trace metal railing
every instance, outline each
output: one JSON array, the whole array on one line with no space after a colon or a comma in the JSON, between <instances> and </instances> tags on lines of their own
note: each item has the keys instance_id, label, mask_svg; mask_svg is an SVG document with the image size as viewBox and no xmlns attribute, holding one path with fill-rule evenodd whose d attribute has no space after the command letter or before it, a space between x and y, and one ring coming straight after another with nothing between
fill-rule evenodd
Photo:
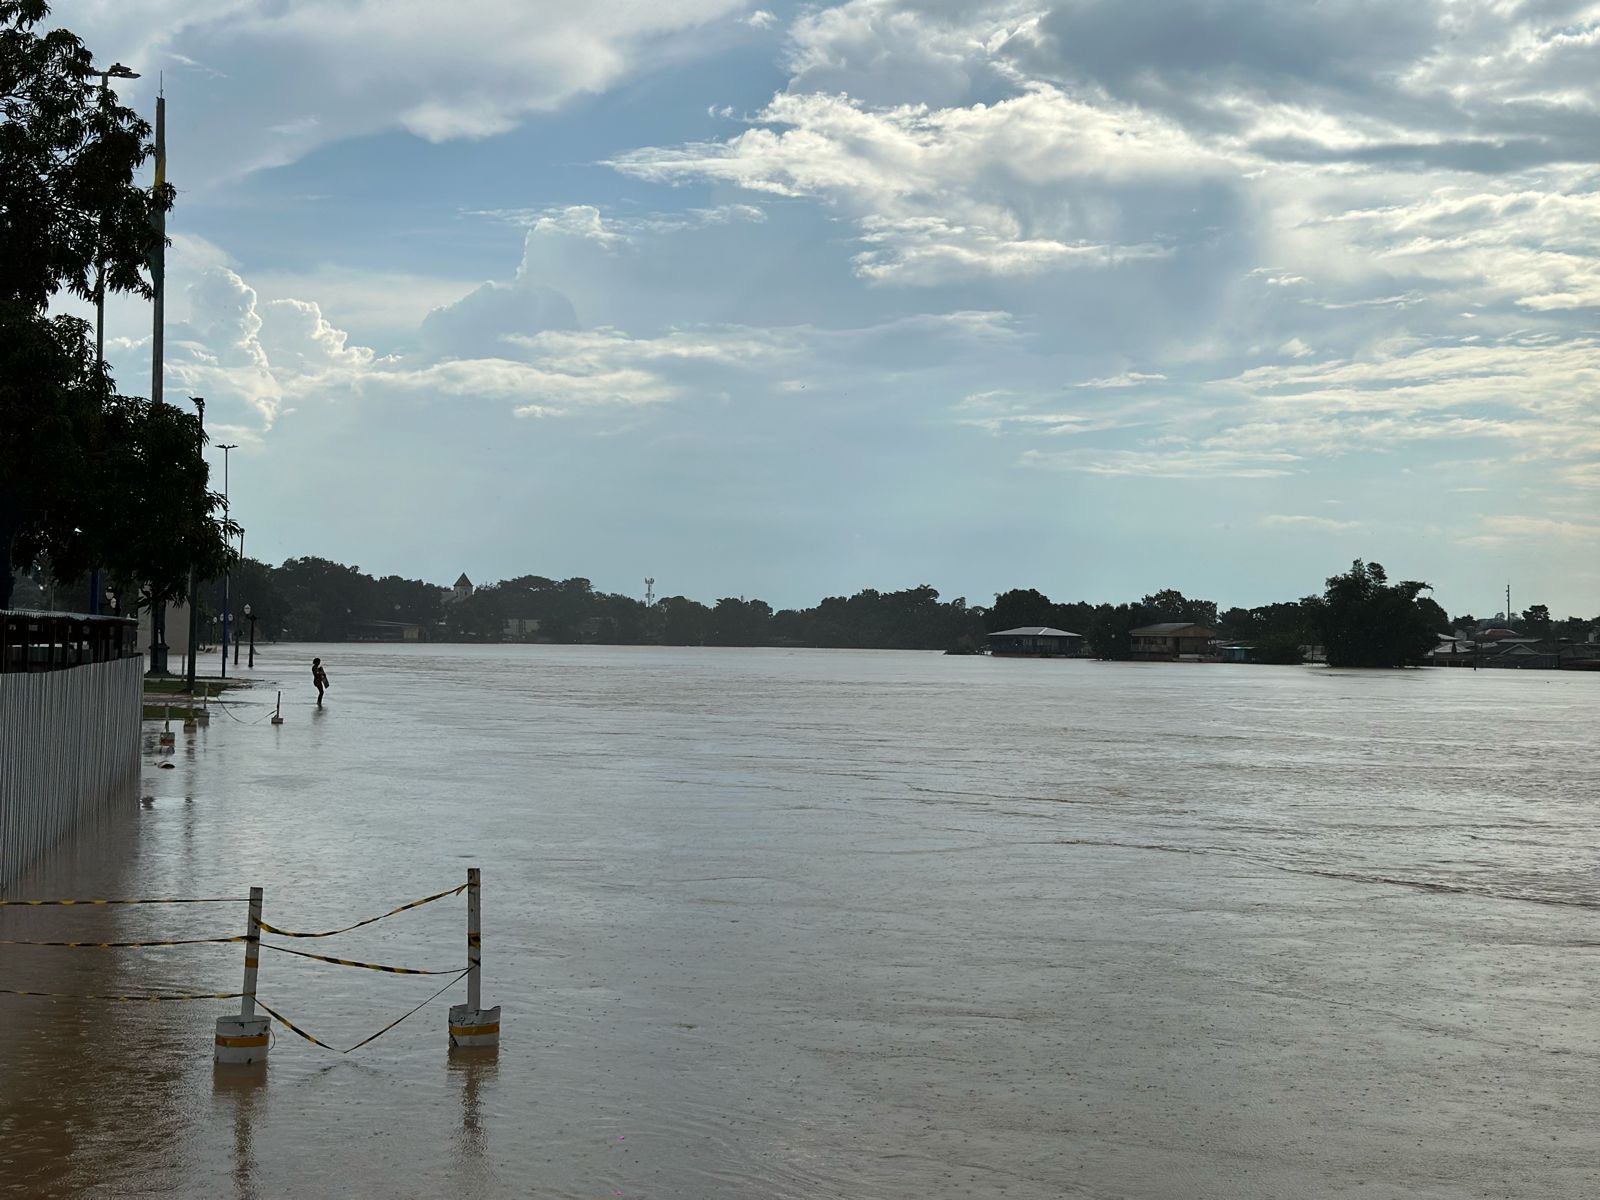
<instances>
[{"instance_id":1,"label":"metal railing","mask_svg":"<svg viewBox=\"0 0 1600 1200\"><path fill-rule=\"evenodd\" d=\"M130 618L54 612L0 610L0 674L47 672L138 656L138 622Z\"/></svg>"}]
</instances>

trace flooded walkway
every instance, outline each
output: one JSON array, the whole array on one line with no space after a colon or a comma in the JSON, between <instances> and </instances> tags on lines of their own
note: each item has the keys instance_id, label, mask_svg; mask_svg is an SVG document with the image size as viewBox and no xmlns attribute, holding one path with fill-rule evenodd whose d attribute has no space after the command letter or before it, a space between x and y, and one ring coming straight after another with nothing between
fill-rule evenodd
<instances>
[{"instance_id":1,"label":"flooded walkway","mask_svg":"<svg viewBox=\"0 0 1600 1200\"><path fill-rule=\"evenodd\" d=\"M280 728L266 723L270 689L239 695L161 769L150 745L140 807L108 818L20 882L13 896L236 897L263 885L267 921L294 930L329 930L461 882L468 864L484 868L484 999L504 1007L504 1045L492 1060L450 1058L444 1016L464 985L352 1056L320 1051L279 1027L265 1074L212 1068L210 1033L229 1002L141 1004L0 997L0 1196L739 1197L1588 1197L1600 1192L1591 1116L1600 1106L1600 785L1593 751L1600 687L1576 676L1012 662L915 654L528 647L273 647L257 675L300 680L312 652L327 659L334 686L321 713L295 688ZM237 991L241 948L230 943L131 951L0 946L0 987L84 995ZM261 998L326 1042L347 1047L420 1002L442 982L263 954ZM0 938L111 941L242 933L243 904L79 909L0 909ZM439 970L464 963L464 902L457 896L302 949Z\"/></svg>"}]
</instances>

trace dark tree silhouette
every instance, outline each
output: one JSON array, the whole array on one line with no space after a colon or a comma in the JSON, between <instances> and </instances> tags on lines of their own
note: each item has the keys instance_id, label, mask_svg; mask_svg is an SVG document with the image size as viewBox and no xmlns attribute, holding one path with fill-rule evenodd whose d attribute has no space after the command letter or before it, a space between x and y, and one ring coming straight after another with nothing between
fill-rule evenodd
<instances>
[{"instance_id":1,"label":"dark tree silhouette","mask_svg":"<svg viewBox=\"0 0 1600 1200\"><path fill-rule=\"evenodd\" d=\"M1324 596L1306 601L1331 667L1397 667L1420 662L1435 643L1434 619L1417 604L1419 595L1431 586L1416 580L1390 585L1383 567L1377 563L1366 564L1358 558L1347 573L1328 578Z\"/></svg>"},{"instance_id":2,"label":"dark tree silhouette","mask_svg":"<svg viewBox=\"0 0 1600 1200\"><path fill-rule=\"evenodd\" d=\"M115 584L140 583L149 598L172 599L183 593L191 564L205 573L219 569L228 553L222 526L211 518L219 499L209 491L197 418L171 407L120 396L96 359L84 321L46 313L51 300L63 291L89 301L103 290L150 295L146 270L162 240L153 217L171 206L172 188L140 189L134 173L152 152L149 126L93 80L91 53L67 30L38 31L49 10L44 0L0 0L0 608L10 602L14 566L45 565L56 578L73 578L92 564L110 569Z\"/></svg>"}]
</instances>

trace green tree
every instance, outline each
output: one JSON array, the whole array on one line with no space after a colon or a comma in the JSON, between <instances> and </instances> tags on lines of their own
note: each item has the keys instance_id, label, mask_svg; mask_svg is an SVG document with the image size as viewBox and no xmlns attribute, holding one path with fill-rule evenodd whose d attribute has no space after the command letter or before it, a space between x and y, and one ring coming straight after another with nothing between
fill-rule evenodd
<instances>
[{"instance_id":1,"label":"green tree","mask_svg":"<svg viewBox=\"0 0 1600 1200\"><path fill-rule=\"evenodd\" d=\"M1431 631L1438 635L1448 634L1452 630L1446 610L1430 597L1424 596L1419 596L1415 603L1426 620Z\"/></svg>"},{"instance_id":2,"label":"green tree","mask_svg":"<svg viewBox=\"0 0 1600 1200\"><path fill-rule=\"evenodd\" d=\"M989 632L993 632L1022 627L1045 626L1052 624L1054 606L1049 598L1035 589L1014 589L996 595L994 605L987 611L986 624Z\"/></svg>"},{"instance_id":3,"label":"green tree","mask_svg":"<svg viewBox=\"0 0 1600 1200\"><path fill-rule=\"evenodd\" d=\"M752 646L764 644L768 637L773 612L769 604L759 599L746 601L742 598L726 597L718 600L712 611L708 639L710 644L728 646Z\"/></svg>"},{"instance_id":4,"label":"green tree","mask_svg":"<svg viewBox=\"0 0 1600 1200\"><path fill-rule=\"evenodd\" d=\"M1148 623L1171 622L1186 622L1214 628L1219 624L1216 602L1190 599L1176 589L1165 589L1151 595L1144 596L1138 603Z\"/></svg>"},{"instance_id":5,"label":"green tree","mask_svg":"<svg viewBox=\"0 0 1600 1200\"><path fill-rule=\"evenodd\" d=\"M207 480L198 423L174 409L117 396L108 374L96 361L84 321L47 314L48 305L62 291L90 301L102 290L150 295L145 273L161 241L154 217L171 206L172 188L140 189L134 175L151 153L149 125L94 83L91 54L73 34L61 29L38 32L50 9L44 0L0 0L0 608L9 603L14 565L46 564L57 578L72 578L88 565L105 566L125 580L142 579L146 596L168 600L182 595L191 563L209 571L226 559L227 549Z\"/></svg>"},{"instance_id":6,"label":"green tree","mask_svg":"<svg viewBox=\"0 0 1600 1200\"><path fill-rule=\"evenodd\" d=\"M222 499L208 488L209 471L200 449L205 441L195 414L113 393L108 375L95 364L86 324L73 318L35 316L6 322L0 332L0 609L9 604L13 566L45 565L56 580L76 579L95 567L105 568L108 586L129 595L170 602L185 594L191 564L205 577L220 572L229 560L227 533L237 532L212 518Z\"/></svg>"},{"instance_id":7,"label":"green tree","mask_svg":"<svg viewBox=\"0 0 1600 1200\"><path fill-rule=\"evenodd\" d=\"M1546 605L1533 605L1522 613L1523 631L1531 637L1546 638L1551 635L1552 621L1550 611Z\"/></svg>"},{"instance_id":8,"label":"green tree","mask_svg":"<svg viewBox=\"0 0 1600 1200\"><path fill-rule=\"evenodd\" d=\"M1132 630L1150 622L1147 612L1139 605L1125 604L1114 606L1105 603L1098 608L1087 632L1088 647L1093 655L1101 660L1124 661L1132 657Z\"/></svg>"},{"instance_id":9,"label":"green tree","mask_svg":"<svg viewBox=\"0 0 1600 1200\"><path fill-rule=\"evenodd\" d=\"M1420 662L1437 641L1433 618L1417 604L1418 596L1431 586L1416 580L1390 585L1383 567L1377 563L1367 564L1357 559L1348 573L1328 578L1323 596L1305 601L1331 667L1397 667Z\"/></svg>"},{"instance_id":10,"label":"green tree","mask_svg":"<svg viewBox=\"0 0 1600 1200\"><path fill-rule=\"evenodd\" d=\"M660 640L665 645L703 645L709 632L711 620L711 610L704 605L681 596L672 596L657 601L656 608L659 614Z\"/></svg>"},{"instance_id":11,"label":"green tree","mask_svg":"<svg viewBox=\"0 0 1600 1200\"><path fill-rule=\"evenodd\" d=\"M275 573L274 580L289 609L284 632L289 639L311 641L346 641L352 623L370 619L374 610L373 595L375 581L359 569L316 557L287 559Z\"/></svg>"}]
</instances>

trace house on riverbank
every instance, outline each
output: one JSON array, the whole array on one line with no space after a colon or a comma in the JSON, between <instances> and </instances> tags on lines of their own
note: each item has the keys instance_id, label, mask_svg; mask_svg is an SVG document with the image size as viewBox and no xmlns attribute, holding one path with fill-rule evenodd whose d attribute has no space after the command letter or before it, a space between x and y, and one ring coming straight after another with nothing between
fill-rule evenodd
<instances>
[{"instance_id":1,"label":"house on riverbank","mask_svg":"<svg viewBox=\"0 0 1600 1200\"><path fill-rule=\"evenodd\" d=\"M1200 625L1186 622L1163 622L1131 630L1131 658L1140 661L1169 661L1215 657L1216 631Z\"/></svg>"},{"instance_id":2,"label":"house on riverbank","mask_svg":"<svg viewBox=\"0 0 1600 1200\"><path fill-rule=\"evenodd\" d=\"M1080 634L1049 627L1019 627L989 634L988 642L991 655L1000 656L1043 657L1080 657L1084 639Z\"/></svg>"}]
</instances>

